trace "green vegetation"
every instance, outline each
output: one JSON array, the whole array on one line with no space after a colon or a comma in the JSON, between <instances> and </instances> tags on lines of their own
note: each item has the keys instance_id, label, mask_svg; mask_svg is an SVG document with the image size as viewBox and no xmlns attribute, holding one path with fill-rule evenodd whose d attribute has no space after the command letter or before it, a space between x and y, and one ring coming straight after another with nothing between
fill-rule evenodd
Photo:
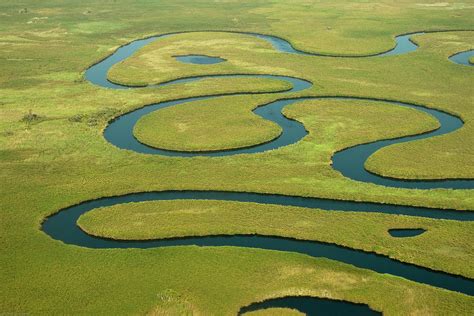
<instances>
[{"instance_id":1,"label":"green vegetation","mask_svg":"<svg viewBox=\"0 0 474 316\"><path fill-rule=\"evenodd\" d=\"M115 91L94 86L82 79L85 68L111 53L118 45L153 34L192 30L220 30L253 31L285 37L300 49L335 54L368 54L392 48L394 35L424 29L471 29L474 10L469 3L452 3L400 1L292 1L258 2L193 0L77 2L26 0L0 3L0 159L0 239L2 243L1 258L0 313L57 314L176 314L231 315L252 302L287 295L310 295L365 303L387 315L400 314L470 315L474 307L474 298L323 259L316 259L297 254L227 247L173 247L165 249L90 249L67 245L51 239L40 230L41 220L60 209L90 199L133 192L173 189L232 190L309 196L474 210L474 198L469 190L411 190L387 188L347 180L329 166L333 151L367 141L435 128L435 122L427 116L381 103L325 100L297 103L286 109L284 114L302 121L310 134L297 144L267 153L219 158L178 159L138 154L113 147L101 136L107 121L118 115L152 103L186 97L222 93L280 90L284 86L271 80L213 79L158 88ZM386 58L344 59L278 54L262 40L242 35L222 33L184 34L151 44L111 71L110 79L131 84L152 83L189 76L216 73L258 73L300 76L314 82L314 88L298 95L349 95L399 100L427 105L460 115L467 125L450 135L384 149L370 160L367 167L382 173L424 178L474 177L472 85L472 68L449 63L447 56L472 47L474 32L451 32L416 36L421 50L410 54ZM363 216L346 213L338 215L331 237L308 231L308 238L338 240L360 249L371 249L405 260L452 271L472 276L472 237L463 225L426 221L431 230L413 239L392 241L389 237L375 238L375 231L381 233L399 221L411 227L419 219ZM209 120L209 127L229 126L231 114L237 119L254 119L250 111L255 105L298 94L283 93L213 100L232 110L222 121ZM276 130L259 119L259 131L248 121L230 127L246 129L250 133L231 140L229 135L221 135L219 147L258 142L273 136ZM204 68L180 63L169 57L177 53L200 53L224 57L230 61ZM346 220L374 230L374 234L350 241ZM446 245L430 258L424 250L433 248L434 240ZM161 130L154 132L143 129L172 146L172 141ZM269 225L254 228L271 229L296 237L294 232ZM139 124L153 125L161 116L152 114ZM21 120L31 112L39 119L28 125ZM191 128L205 133L193 119ZM435 258L447 258L445 262L434 262ZM443 235L456 231L460 236Z\"/></svg>"},{"instance_id":2,"label":"green vegetation","mask_svg":"<svg viewBox=\"0 0 474 316\"><path fill-rule=\"evenodd\" d=\"M344 59L307 56L277 53L269 43L246 35L221 33L217 39L215 33L193 33L181 34L154 42L142 49L131 58L112 68L110 76L115 81L127 84L138 85L148 82L156 83L167 81L172 78L194 76L200 74L255 73L288 75L310 79L315 85L311 90L300 93L306 95L349 95L406 101L440 109L459 115L467 124L461 129L453 133L439 137L384 148L369 160L366 167L371 171L385 175L403 178L423 178L427 179L452 178L474 178L474 159L470 150L474 145L474 139L470 136L473 132L470 122L474 117L474 113L469 101L472 97L466 95L471 89L470 78L473 70L468 67L462 67L447 60L448 56L467 49L474 40L474 32L448 32L430 34L413 37L422 46L419 52L392 57ZM191 66L177 61L169 56L196 52L202 54L205 50L209 54L226 58L227 62L203 69L199 66ZM156 146L164 138L158 136L155 142L149 140L158 133L149 131L145 142ZM148 118L146 125L153 126L163 122ZM164 141L164 146L179 148L175 145ZM145 133L142 129L137 135L140 139ZM157 119L161 115L157 113L152 116ZM226 148L220 144L217 148ZM183 150L189 147L185 144ZM146 73L140 69L147 69ZM193 142L192 138L187 141Z\"/></svg>"},{"instance_id":3,"label":"green vegetation","mask_svg":"<svg viewBox=\"0 0 474 316\"><path fill-rule=\"evenodd\" d=\"M23 122L28 123L26 124L31 124L31 123L39 121L42 118L36 114L32 113L31 110L30 110L28 114L25 114L21 120Z\"/></svg>"},{"instance_id":4,"label":"green vegetation","mask_svg":"<svg viewBox=\"0 0 474 316\"><path fill-rule=\"evenodd\" d=\"M243 315L247 316L288 316L299 316L304 315L304 314L296 310L285 308L266 308L268 309L257 310L259 311L248 312Z\"/></svg>"},{"instance_id":5,"label":"green vegetation","mask_svg":"<svg viewBox=\"0 0 474 316\"><path fill-rule=\"evenodd\" d=\"M455 113L461 116L466 125L462 129L448 135L425 140L421 142L398 144L381 150L370 157L366 164L366 168L371 171L388 177L415 179L420 178L432 179L453 178L474 178L474 171L467 162L472 160L473 155L470 149L474 144L473 138L465 135L474 133L469 126L474 118L472 114ZM435 50L445 56L449 56L456 52L464 51L467 47L462 37L457 34L447 33L440 33L416 37L416 42L420 44L423 48ZM459 100L469 112L468 108L473 101L472 87L466 86L465 92L460 95L466 95L465 99ZM471 34L468 38L470 44L474 41L473 31L459 34ZM431 152L431 158L420 157L420 152ZM465 73L472 73L472 69L465 69L466 67L461 67ZM448 164L442 162L448 160L452 162Z\"/></svg>"},{"instance_id":6,"label":"green vegetation","mask_svg":"<svg viewBox=\"0 0 474 316\"><path fill-rule=\"evenodd\" d=\"M75 122L80 123L84 122L88 124L87 125L91 126L95 126L99 124L103 124L108 121L112 117L120 114L116 109L112 108L107 108L103 109L98 111L99 112L88 114L77 114L70 117L67 119L71 122Z\"/></svg>"},{"instance_id":7,"label":"green vegetation","mask_svg":"<svg viewBox=\"0 0 474 316\"><path fill-rule=\"evenodd\" d=\"M253 114L251 110L265 102L268 97L260 96L254 96L249 100L247 96L237 97L233 96L184 104L171 107L148 114L141 119L134 128L134 135L142 142L153 146L167 149L196 151L207 150L225 149L252 145L273 139L280 134L280 128L273 123L262 119ZM334 138L331 123L357 126L358 122L372 126L380 125L381 130L385 125L377 118L383 115L389 117L393 127L389 131L385 131L385 137L404 136L409 128L412 133L425 132L439 127L438 123L427 115L418 111L410 109L404 109L382 102L327 100L317 100L301 101L284 110L285 114L304 123L311 133L308 137L314 143L320 143L319 147L313 149L315 156L326 157L326 165L330 164L331 155L337 150L348 147L346 140L354 144L379 137L380 133L377 129L362 129L355 135L339 138ZM416 126L413 122L419 122Z\"/></svg>"},{"instance_id":8,"label":"green vegetation","mask_svg":"<svg viewBox=\"0 0 474 316\"><path fill-rule=\"evenodd\" d=\"M240 97L232 96L177 105L153 112L141 118L134 128L134 134L142 143L164 149L187 151L206 151L245 147L269 141L279 136L281 132L281 128L273 122L263 120L250 111L263 101L269 97L254 97L250 100L246 97Z\"/></svg>"},{"instance_id":9,"label":"green vegetation","mask_svg":"<svg viewBox=\"0 0 474 316\"><path fill-rule=\"evenodd\" d=\"M399 260L474 278L474 265L468 261L474 256L474 248L465 242L469 237L474 226L470 223L415 218L393 215L362 213L346 213L307 209L303 208L263 205L259 204L216 201L195 201L176 201L142 202L97 209L82 216L78 223L82 229L93 235L117 239L140 240L209 235L255 234L273 236L282 236L299 239L324 241L362 250L383 254ZM417 237L400 239L391 237L387 231L391 228L423 228L428 231Z\"/></svg>"},{"instance_id":10,"label":"green vegetation","mask_svg":"<svg viewBox=\"0 0 474 316\"><path fill-rule=\"evenodd\" d=\"M164 291L157 294L158 303L152 310L147 313L147 315L159 316L174 315L200 315L199 311L188 302L186 298L172 290L169 289Z\"/></svg>"}]
</instances>

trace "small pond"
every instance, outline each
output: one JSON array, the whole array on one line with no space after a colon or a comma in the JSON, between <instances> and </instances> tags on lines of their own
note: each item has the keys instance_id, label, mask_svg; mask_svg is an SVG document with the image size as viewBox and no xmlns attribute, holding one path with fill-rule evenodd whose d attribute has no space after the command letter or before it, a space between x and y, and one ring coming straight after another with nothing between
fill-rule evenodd
<instances>
[{"instance_id":1,"label":"small pond","mask_svg":"<svg viewBox=\"0 0 474 316\"><path fill-rule=\"evenodd\" d=\"M425 232L426 230L419 228L415 228L417 229L390 229L388 230L389 234L393 237L401 238L406 237L411 237L419 235Z\"/></svg>"},{"instance_id":2,"label":"small pond","mask_svg":"<svg viewBox=\"0 0 474 316\"><path fill-rule=\"evenodd\" d=\"M177 60L184 63L197 64L213 64L220 63L225 61L225 59L217 57L213 57L204 55L183 55L181 56L174 56L176 60Z\"/></svg>"}]
</instances>

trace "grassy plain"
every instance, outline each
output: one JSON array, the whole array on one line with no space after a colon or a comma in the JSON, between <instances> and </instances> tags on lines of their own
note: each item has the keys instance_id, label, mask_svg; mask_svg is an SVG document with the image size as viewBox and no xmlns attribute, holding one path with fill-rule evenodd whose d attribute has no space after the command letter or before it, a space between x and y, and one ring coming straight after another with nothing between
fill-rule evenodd
<instances>
[{"instance_id":1,"label":"grassy plain","mask_svg":"<svg viewBox=\"0 0 474 316\"><path fill-rule=\"evenodd\" d=\"M299 118L312 133L299 144L264 154L223 158L176 159L141 155L115 148L102 139L102 131L108 120L119 114L147 104L175 98L215 93L247 91L248 87L218 79L163 88L120 91L102 89L85 82L82 76L85 68L109 54L120 44L152 34L191 30L245 30L277 35L286 38L302 49L335 54L368 54L392 48L395 34L425 29L472 29L472 4L401 1L300 2L184 1L92 1L70 2L51 1L0 2L0 168L0 240L2 244L0 255L0 312L6 313L51 314L140 314L188 310L198 314L235 314L240 307L262 299L287 295L313 295L365 303L387 314L470 314L474 308L474 298L323 259L315 259L297 254L227 247L217 248L182 247L144 250L96 250L66 245L50 238L39 230L44 217L64 207L89 199L132 192L173 189L212 189L264 192L456 208L463 210L474 210L474 200L471 191L390 189L346 180L329 167L330 153L338 148L388 136L398 131L386 130L393 118L381 116L380 103L356 118L350 105L335 104L335 118L323 117L327 125L321 126L320 107L295 105L286 110L286 114ZM472 177L474 173L472 151L472 109L469 105L472 69L452 64L446 59L450 54L472 47L472 31L417 36L422 50L403 56L375 59L346 59L307 57L278 54L262 41L237 35L215 34L215 41L234 39L235 56L227 56L237 63L232 72L270 73L303 76L316 84L308 95L332 94L380 97L424 104L458 114L466 121L466 126L455 134L417 143L416 160L436 162L438 168L416 165L408 160L392 161L379 172L395 172L401 168L412 169L416 177ZM156 82L202 72L176 64L170 69L160 69L151 63L144 68L141 53L115 68L110 78L130 82ZM412 122L407 119L413 112L392 110L398 115L393 122L400 122L404 116L409 132L429 127L432 121ZM151 56L160 56L163 42L143 49ZM188 34L187 40L195 47L204 34ZM26 123L21 119L31 111L42 119ZM263 80L255 88L275 89L274 83ZM361 225L371 226L372 218L360 219ZM341 232L345 222L341 220L333 230ZM472 238L467 237L461 248L468 249ZM277 96L267 95L261 101L269 102ZM393 246L392 252L403 252L400 247ZM404 158L404 147L396 155ZM378 239L373 247L383 247ZM428 249L433 244L420 242ZM170 38L170 45L180 40ZM363 248L362 242L354 247Z\"/></svg>"}]
</instances>

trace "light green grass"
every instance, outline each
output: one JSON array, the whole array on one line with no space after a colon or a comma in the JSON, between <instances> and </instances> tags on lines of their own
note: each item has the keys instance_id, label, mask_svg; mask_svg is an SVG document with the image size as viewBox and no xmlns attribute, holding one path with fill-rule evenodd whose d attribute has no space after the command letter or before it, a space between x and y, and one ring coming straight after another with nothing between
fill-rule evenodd
<instances>
[{"instance_id":1,"label":"light green grass","mask_svg":"<svg viewBox=\"0 0 474 316\"><path fill-rule=\"evenodd\" d=\"M134 136L141 142L154 147L165 149L185 151L207 151L246 147L272 140L281 134L281 128L273 122L267 121L252 113L251 110L268 98L255 96L251 99L247 97L239 97L233 96L182 104L153 112L141 118L134 127Z\"/></svg>"},{"instance_id":2,"label":"light green grass","mask_svg":"<svg viewBox=\"0 0 474 316\"><path fill-rule=\"evenodd\" d=\"M296 105L284 112L301 120L312 134L299 144L264 154L222 158L175 159L142 155L115 148L104 140L102 133L107 121L117 115L154 102L212 93L241 92L249 88L218 79L157 89L114 91L93 86L82 79L85 68L111 53L117 46L151 34L206 29L253 31L285 37L301 49L338 54L365 54L390 49L396 34L425 29L472 29L473 8L469 3L454 2L443 6L431 6L436 0L421 3L385 1L318 2L166 1L157 2L124 0L109 2L85 1L29 1L0 3L0 182L0 227L1 313L56 314L145 314L149 312L190 310L205 315L234 315L241 307L267 298L288 295L311 295L365 303L388 314L470 314L474 308L473 298L323 259L315 259L296 254L226 247L218 248L181 247L143 250L96 250L67 245L53 240L39 230L44 217L72 204L99 197L151 190L182 189L232 190L276 193L474 210L474 199L469 191L433 190L428 191L393 189L349 181L329 167L330 152L341 147L384 137L391 133L385 126L392 120L375 108L356 118L350 102L334 105L337 116L316 118L320 107ZM315 87L308 95L327 94L381 97L419 103L459 114L468 124L455 134L418 142L417 161L436 161L439 174L424 166L413 172L419 177L457 176L472 177L472 108L467 103L472 80L472 69L453 64L446 59L450 54L472 47L472 32L420 36L421 51L403 56L375 59L329 59L278 54L262 41L223 34L209 35L217 41L235 40L235 55L229 57L236 63L232 72L268 73L300 76L314 81ZM110 78L119 79L119 71L129 71L123 81L152 83L203 72L173 63L173 70L149 65L134 71L127 62L115 68ZM407 131L415 131L429 122L395 118L405 122ZM20 121L29 111L42 117L42 121L28 125ZM411 165L404 159L384 166L384 171ZM156 44L142 50L159 57L163 47ZM176 305L163 302L163 293L176 293ZM195 48L202 37L195 33L186 39ZM463 139L464 147L449 144L455 138ZM219 56L216 46L205 53ZM278 96L268 95L261 101L269 102ZM17 13L24 6L28 8L28 14ZM129 61L140 60L141 51ZM366 128L378 118L380 124ZM262 81L255 88L271 85ZM464 240L469 247L472 238Z\"/></svg>"},{"instance_id":3,"label":"light green grass","mask_svg":"<svg viewBox=\"0 0 474 316\"><path fill-rule=\"evenodd\" d=\"M281 129L276 125L253 114L251 110L260 105L268 98L263 96L241 97L224 97L179 105L153 112L140 119L134 129L134 135L142 142L152 146L167 149L187 151L214 150L249 146L268 141L276 137L281 133ZM329 166L331 157L335 150L341 149L347 146L346 138L334 138L335 129L347 127L348 133L353 129L359 129L354 135L347 134L347 140L350 144L380 137L380 131L389 123L392 128L384 132L386 137L404 136L408 130L412 133L419 133L438 128L439 124L431 117L416 110L400 108L384 102L327 100L298 101L283 112L290 117L304 122L306 127L312 133L307 137L311 142L320 145L312 150L308 148L305 152L313 151L316 157L325 157ZM374 128L364 130L360 125L367 125ZM382 116L389 118L382 123L378 118Z\"/></svg>"},{"instance_id":4,"label":"light green grass","mask_svg":"<svg viewBox=\"0 0 474 316\"><path fill-rule=\"evenodd\" d=\"M248 312L243 315L248 316L287 316L285 315L294 316L298 316L305 315L305 314L293 309L283 308L267 308L260 310L256 311Z\"/></svg>"},{"instance_id":5,"label":"light green grass","mask_svg":"<svg viewBox=\"0 0 474 316\"><path fill-rule=\"evenodd\" d=\"M474 254L473 246L465 242L469 237L474 225L470 223L436 220L393 215L362 213L346 213L306 209L295 207L271 206L252 203L243 203L216 201L171 201L132 203L94 210L82 216L78 223L82 229L93 235L116 239L135 240L161 239L165 238L214 235L253 234L272 236L282 236L307 240L317 240L386 255L399 260L474 278L474 265L469 262ZM393 238L387 231L392 228L422 228L428 231L419 236L411 238Z\"/></svg>"},{"instance_id":6,"label":"light green grass","mask_svg":"<svg viewBox=\"0 0 474 316\"><path fill-rule=\"evenodd\" d=\"M365 167L371 171L386 176L398 178L413 179L421 178L432 179L474 177L474 174L469 162L474 157L471 149L474 144L473 138L465 135L472 133L471 127L473 119L472 115L465 115L460 114L466 125L462 129L448 135L427 139L421 142L399 144L385 148L377 152L368 159ZM423 49L437 51L443 56L449 56L453 53L466 50L466 39L459 34L473 34L473 32L455 34L449 33L430 34L416 37L416 42L420 44ZM459 101L467 110L474 101L472 84L465 86L465 92L461 94L467 96ZM472 74L473 69L465 66L453 65L461 68L464 72ZM468 36L468 43L474 43L474 37ZM428 151L431 158L428 158ZM420 158L420 153L424 153Z\"/></svg>"},{"instance_id":7,"label":"light green grass","mask_svg":"<svg viewBox=\"0 0 474 316\"><path fill-rule=\"evenodd\" d=\"M471 123L474 117L471 104L474 100L470 92L472 88L469 79L472 75L472 69L454 64L447 59L451 54L467 49L474 40L474 32L449 32L424 35L413 37L421 46L420 51L395 57L352 59L324 58L278 53L268 43L247 35L222 33L201 33L181 34L158 41L143 48L131 58L113 68L110 74L114 81L131 84L155 83L170 80L173 76L184 77L201 74L246 73L269 73L301 77L311 80L315 85L311 90L299 93L306 95L349 95L406 101L444 110L460 116L467 124L461 129L453 133L439 137L402 144L383 149L369 160L366 167L373 172L395 177L412 179L467 178L474 178L474 156L470 150L474 145ZM207 67L204 73L200 66L191 66L179 62L170 56L179 54L206 53L226 58L228 62ZM157 132L151 131L147 133L146 142L160 147L180 149L179 145L171 144L158 134L154 142L152 138ZM147 125L161 124L164 119L159 120L160 113L156 112L153 116L156 122L151 118L147 118ZM139 138L145 134L143 123L140 131ZM216 148L226 148L225 144L218 144ZM229 140L229 147L233 147L236 143ZM206 148L210 146L197 141ZM182 150L190 147L183 145ZM168 112L167 119L172 114ZM149 70L144 73L141 69ZM263 127L262 134L266 135Z\"/></svg>"}]
</instances>

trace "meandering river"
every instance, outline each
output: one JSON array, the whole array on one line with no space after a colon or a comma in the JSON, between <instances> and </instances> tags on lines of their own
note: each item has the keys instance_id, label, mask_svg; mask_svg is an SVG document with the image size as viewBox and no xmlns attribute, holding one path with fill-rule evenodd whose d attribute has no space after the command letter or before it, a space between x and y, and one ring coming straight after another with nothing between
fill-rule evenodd
<instances>
[{"instance_id":1,"label":"meandering river","mask_svg":"<svg viewBox=\"0 0 474 316\"><path fill-rule=\"evenodd\" d=\"M205 191L167 191L136 193L87 201L64 209L44 220L42 228L51 237L69 244L93 248L149 248L190 245L207 246L235 246L294 252L316 257L323 257L382 273L387 273L414 281L474 296L474 280L401 262L385 256L321 242L301 240L271 236L248 236L244 235L196 237L139 241L105 239L88 235L77 226L76 222L81 215L96 208L132 202L183 199L198 200L207 199L298 206L336 211L353 211L372 212L464 221L473 221L474 212L361 202L243 192ZM303 91L311 87L312 83L305 79L271 74L265 75L247 74L206 76L183 78L160 84L143 87L129 87L114 83L107 79L108 72L112 66L126 59L143 46L174 34L164 34L134 41L121 47L108 57L88 69L85 76L90 82L101 87L113 89L141 89L200 80L211 77L255 77L276 79L287 82L292 86L290 90L267 92L283 95L277 100L254 109L256 114L279 125L282 129L282 135L270 141L250 147L210 152L185 152L165 150L151 147L141 143L133 136L133 128L139 119L149 113L163 108L204 99L218 98L222 95L192 97L152 104L125 114L111 121L104 132L104 136L112 145L140 153L177 157L209 156L214 157L257 153L280 148L298 142L308 133L301 123L287 118L282 114L282 109L287 105L311 99L363 100L367 102L383 101L389 106L407 107L430 114L438 120L441 127L427 133L377 141L348 148L335 154L333 158L333 168L339 171L346 177L357 181L374 183L379 185L404 188L430 189L435 188L474 189L474 180L455 179L428 181L409 181L387 178L367 172L363 166L369 156L379 149L394 144L427 138L452 132L462 127L463 121L458 117L439 110L395 100L382 100L371 98L356 98L348 96L297 97L283 97L285 93ZM370 56L344 57L349 58L389 58L394 55L408 53L418 48L409 38L420 33L401 35L396 38L397 45L390 51ZM275 49L281 53L311 55L330 58L340 58L301 51L294 48L290 43L279 37L253 33L242 33L262 39L272 44ZM290 306L302 310L305 304L322 303L316 298L281 298L262 304L266 307L279 306ZM450 56L451 61L468 66L473 50ZM184 62L199 62L200 58L192 56ZM239 95L253 93L233 93ZM366 313L373 312L367 308Z\"/></svg>"}]
</instances>

